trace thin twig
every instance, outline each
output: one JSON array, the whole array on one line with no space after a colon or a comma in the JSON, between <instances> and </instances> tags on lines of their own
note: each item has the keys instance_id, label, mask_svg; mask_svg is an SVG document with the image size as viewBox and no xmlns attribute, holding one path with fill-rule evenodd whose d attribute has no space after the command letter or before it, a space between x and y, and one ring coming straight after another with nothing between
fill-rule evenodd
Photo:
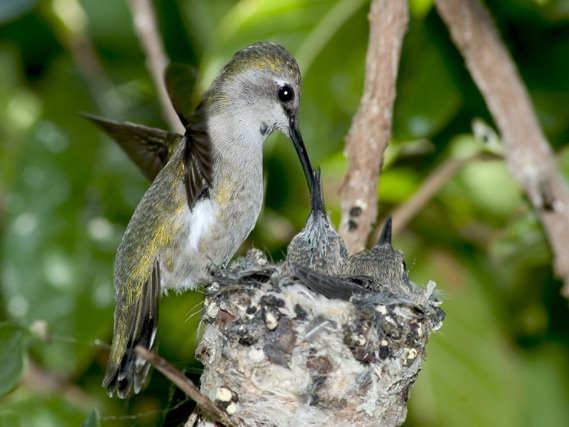
<instances>
[{"instance_id":1,"label":"thin twig","mask_svg":"<svg viewBox=\"0 0 569 427\"><path fill-rule=\"evenodd\" d=\"M48 11L56 22L53 26L54 32L62 44L68 50L77 69L87 85L92 96L100 111L113 116L117 111L117 107L120 103L118 95L110 79L107 75L98 57L92 42L88 34L88 18L80 3L75 0L66 1L63 7L61 2L51 2Z\"/></svg>"},{"instance_id":2,"label":"thin twig","mask_svg":"<svg viewBox=\"0 0 569 427\"><path fill-rule=\"evenodd\" d=\"M434 170L430 174L415 193L403 204L394 210L392 214L393 218L392 234L396 235L406 228L408 224L442 188L461 168L467 164L477 160L490 160L502 158L494 154L488 153L478 153L469 157L463 158L450 158L444 162ZM371 241L376 242L379 238L383 225L375 228Z\"/></svg>"},{"instance_id":3,"label":"thin twig","mask_svg":"<svg viewBox=\"0 0 569 427\"><path fill-rule=\"evenodd\" d=\"M184 425L184 427L193 427L196 423L198 419L198 415L194 410Z\"/></svg>"},{"instance_id":4,"label":"thin twig","mask_svg":"<svg viewBox=\"0 0 569 427\"><path fill-rule=\"evenodd\" d=\"M183 133L184 129L179 119L170 102L164 81L164 71L169 61L165 53L159 33L155 12L150 0L129 0L130 8L132 12L134 25L143 50L147 58L147 67L152 77L158 92L163 115L169 125L171 130L178 133Z\"/></svg>"},{"instance_id":5,"label":"thin twig","mask_svg":"<svg viewBox=\"0 0 569 427\"><path fill-rule=\"evenodd\" d=\"M557 167L554 155L544 136L532 107L528 93L488 11L478 0L437 0L436 5L440 15L448 27L455 43L465 58L467 67L481 92L497 125L504 143L506 163L515 179L521 184L533 206L539 215L552 248L555 272L564 280L563 295L569 298L569 192Z\"/></svg>"},{"instance_id":6,"label":"thin twig","mask_svg":"<svg viewBox=\"0 0 569 427\"><path fill-rule=\"evenodd\" d=\"M225 414L206 396L202 394L198 387L193 384L186 376L167 361L160 356L139 345L135 349L137 355L147 361L151 364L171 381L189 397L194 400L197 404L204 412L215 420L221 421L224 425L229 426L233 425Z\"/></svg>"},{"instance_id":7,"label":"thin twig","mask_svg":"<svg viewBox=\"0 0 569 427\"><path fill-rule=\"evenodd\" d=\"M305 77L308 73L312 65L314 60L324 47L329 43L333 36L337 34L339 28L357 12L362 7L365 2L364 0L340 0L330 8L329 12L325 15L321 19L304 40L302 44L296 53L295 57Z\"/></svg>"},{"instance_id":8,"label":"thin twig","mask_svg":"<svg viewBox=\"0 0 569 427\"><path fill-rule=\"evenodd\" d=\"M340 226L340 232L351 254L363 248L377 214L377 190L380 171L383 160L383 154L391 137L391 128L397 71L402 44L408 21L408 8L407 1L395 0L373 0L369 16L370 26L369 42L366 60L366 74L363 94L359 109L353 120L351 127L346 137L345 154L348 158L348 169L342 187L342 218Z\"/></svg>"}]
</instances>

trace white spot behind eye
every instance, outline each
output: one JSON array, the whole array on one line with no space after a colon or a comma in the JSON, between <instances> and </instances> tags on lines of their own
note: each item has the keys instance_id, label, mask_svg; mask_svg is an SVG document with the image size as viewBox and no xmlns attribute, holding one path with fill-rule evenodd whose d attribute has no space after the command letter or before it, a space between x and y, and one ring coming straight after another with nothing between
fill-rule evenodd
<instances>
[{"instance_id":1,"label":"white spot behind eye","mask_svg":"<svg viewBox=\"0 0 569 427\"><path fill-rule=\"evenodd\" d=\"M272 79L274 80L278 87L282 87L286 85L293 87L292 86L289 82L288 82L284 80L277 78Z\"/></svg>"}]
</instances>

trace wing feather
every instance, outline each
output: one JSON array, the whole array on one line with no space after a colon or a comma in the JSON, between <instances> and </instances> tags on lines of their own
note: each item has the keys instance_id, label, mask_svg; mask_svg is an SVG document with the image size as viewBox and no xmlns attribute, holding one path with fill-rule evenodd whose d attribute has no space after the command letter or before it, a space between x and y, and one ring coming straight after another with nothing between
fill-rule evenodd
<instances>
[{"instance_id":1,"label":"wing feather","mask_svg":"<svg viewBox=\"0 0 569 427\"><path fill-rule=\"evenodd\" d=\"M161 170L173 155L183 138L183 136L160 129L148 127L138 124L127 122L118 122L93 115L85 113L81 113L82 116L92 121L118 143L119 145L139 168L147 178L153 181Z\"/></svg>"},{"instance_id":2,"label":"wing feather","mask_svg":"<svg viewBox=\"0 0 569 427\"><path fill-rule=\"evenodd\" d=\"M324 296L329 299L339 299L348 301L352 296L364 294L370 292L369 290L350 281L350 280L334 276L325 275L314 271L311 269L298 264L293 263L291 266L294 272L304 285L311 290Z\"/></svg>"}]
</instances>

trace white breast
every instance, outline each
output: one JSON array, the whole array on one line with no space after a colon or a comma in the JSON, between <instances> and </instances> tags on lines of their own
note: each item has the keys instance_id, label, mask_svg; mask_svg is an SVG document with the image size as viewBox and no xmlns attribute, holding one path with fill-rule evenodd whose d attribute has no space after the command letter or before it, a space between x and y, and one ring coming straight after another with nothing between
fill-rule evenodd
<instances>
[{"instance_id":1,"label":"white breast","mask_svg":"<svg viewBox=\"0 0 569 427\"><path fill-rule=\"evenodd\" d=\"M216 261L211 259L210 254L201 252L199 248L201 240L209 236L216 222L219 210L219 206L213 201L209 199L202 199L196 203L192 211L186 206L178 219L178 223L174 225L174 229L181 230L178 236L175 236L175 243L165 250L161 257L161 268L162 286L164 290L173 289L180 291L194 288L207 277L209 265Z\"/></svg>"},{"instance_id":2,"label":"white breast","mask_svg":"<svg viewBox=\"0 0 569 427\"><path fill-rule=\"evenodd\" d=\"M187 238L186 251L194 251L198 250L199 241L208 231L212 227L216 220L218 209L217 204L210 199L202 199L196 203L194 208L190 213L189 209L185 209L181 219L184 223L184 225L189 230L189 234Z\"/></svg>"}]
</instances>

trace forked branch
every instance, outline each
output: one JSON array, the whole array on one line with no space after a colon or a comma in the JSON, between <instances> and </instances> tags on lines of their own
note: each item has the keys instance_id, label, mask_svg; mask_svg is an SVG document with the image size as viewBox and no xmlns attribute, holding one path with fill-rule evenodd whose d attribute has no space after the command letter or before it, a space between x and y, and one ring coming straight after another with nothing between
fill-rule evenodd
<instances>
[{"instance_id":1,"label":"forked branch","mask_svg":"<svg viewBox=\"0 0 569 427\"><path fill-rule=\"evenodd\" d=\"M554 155L539 125L528 94L511 57L499 35L496 25L486 8L477 0L436 0L436 6L441 16L449 28L452 38L464 57L468 68L483 96L498 128L505 146L505 159L511 173L522 186L535 210L539 215L554 255L554 268L557 274L564 282L562 293L569 298L569 192L557 167Z\"/></svg>"}]
</instances>

